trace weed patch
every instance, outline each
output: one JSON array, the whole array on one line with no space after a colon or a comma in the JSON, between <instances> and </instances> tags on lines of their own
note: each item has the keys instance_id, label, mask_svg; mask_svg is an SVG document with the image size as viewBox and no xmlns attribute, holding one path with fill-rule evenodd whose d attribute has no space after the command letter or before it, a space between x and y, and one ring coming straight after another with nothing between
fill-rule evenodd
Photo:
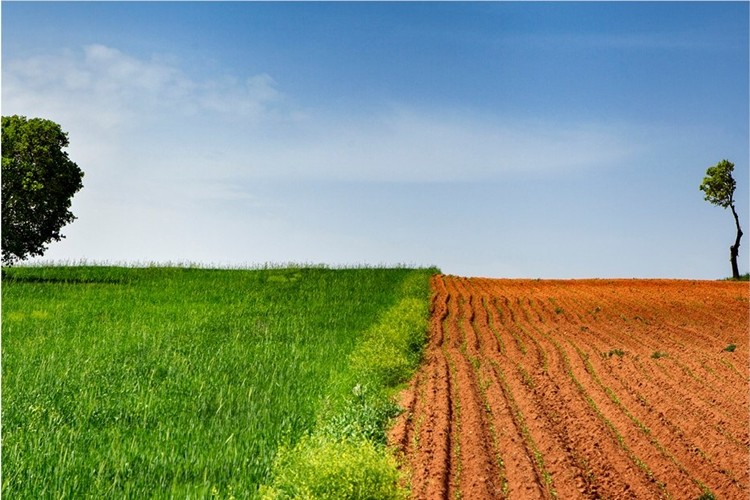
<instances>
[{"instance_id":1,"label":"weed patch","mask_svg":"<svg viewBox=\"0 0 750 500\"><path fill-rule=\"evenodd\" d=\"M605 352L604 357L609 358L614 357L612 356L622 357L625 355L625 351L621 350L623 349L615 348L617 349L612 349L606 353Z\"/></svg>"},{"instance_id":2,"label":"weed patch","mask_svg":"<svg viewBox=\"0 0 750 500\"><path fill-rule=\"evenodd\" d=\"M333 439L322 434L303 437L295 447L280 450L274 463L274 478L272 486L263 486L260 490L260 497L265 500L279 499L292 499L350 500L368 499L375 500L406 499L405 493L397 487L398 477L396 460L382 448L363 438L345 439Z\"/></svg>"},{"instance_id":3,"label":"weed patch","mask_svg":"<svg viewBox=\"0 0 750 500\"><path fill-rule=\"evenodd\" d=\"M421 281L407 279L402 288L402 293L410 295L402 298L382 315L378 322L365 332L360 343L351 351L347 370L334 376L330 385L349 388L344 397L328 399L314 430L293 447L285 448L274 463L271 482L262 488L263 499L288 498L374 499L406 498L406 493L398 487L399 475L395 459L385 447L385 429L389 421L401 411L391 398L398 385L408 380L420 361L427 333L429 286L425 276L416 276Z\"/></svg>"}]
</instances>

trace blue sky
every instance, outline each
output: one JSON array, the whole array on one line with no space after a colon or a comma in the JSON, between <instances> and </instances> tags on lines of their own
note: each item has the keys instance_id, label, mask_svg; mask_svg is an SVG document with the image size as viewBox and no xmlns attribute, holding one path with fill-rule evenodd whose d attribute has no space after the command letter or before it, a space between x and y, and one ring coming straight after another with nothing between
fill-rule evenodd
<instances>
[{"instance_id":1,"label":"blue sky","mask_svg":"<svg viewBox=\"0 0 750 500\"><path fill-rule=\"evenodd\" d=\"M734 162L740 220L749 235L748 3L586 3L258 3L2 2L2 113L45 117L60 123L70 136L69 156L86 172L83 190L74 198L73 211L79 219L62 231L68 238L49 247L45 260L129 262L191 262L209 265L250 265L262 263L392 264L437 265L446 273L475 276L567 278L602 277L720 278L729 275L728 248L735 238L731 213L705 202L698 188L706 169L725 157ZM740 248L741 271L747 271L749 241Z\"/></svg>"}]
</instances>

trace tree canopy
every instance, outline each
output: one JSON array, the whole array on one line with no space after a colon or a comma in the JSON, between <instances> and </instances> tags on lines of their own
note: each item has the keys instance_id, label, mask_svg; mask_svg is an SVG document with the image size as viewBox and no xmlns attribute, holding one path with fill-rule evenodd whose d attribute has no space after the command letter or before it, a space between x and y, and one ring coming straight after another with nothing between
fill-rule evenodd
<instances>
[{"instance_id":1,"label":"tree canopy","mask_svg":"<svg viewBox=\"0 0 750 500\"><path fill-rule=\"evenodd\" d=\"M12 264L27 257L42 255L51 241L58 241L64 237L60 232L62 227L77 218L69 211L73 195L82 188L83 173L63 149L69 145L68 137L58 124L50 120L13 115L2 117L2 260L4 264Z\"/></svg>"},{"instance_id":2,"label":"tree canopy","mask_svg":"<svg viewBox=\"0 0 750 500\"><path fill-rule=\"evenodd\" d=\"M705 200L713 204L726 209L734 205L734 194L736 186L736 182L732 174L734 167L733 163L725 159L721 161L715 166L709 167L699 189L705 193Z\"/></svg>"}]
</instances>

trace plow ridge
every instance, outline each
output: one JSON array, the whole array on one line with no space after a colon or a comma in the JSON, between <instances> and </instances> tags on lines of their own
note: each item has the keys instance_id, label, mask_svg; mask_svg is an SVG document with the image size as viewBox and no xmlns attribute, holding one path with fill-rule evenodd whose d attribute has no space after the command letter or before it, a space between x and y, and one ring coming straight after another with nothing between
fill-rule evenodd
<instances>
[{"instance_id":1,"label":"plow ridge","mask_svg":"<svg viewBox=\"0 0 750 500\"><path fill-rule=\"evenodd\" d=\"M748 287L741 283L662 280L579 280L575 281L499 280L435 276L432 282L430 337L423 364L402 399L405 411L391 433L391 443L401 451L403 467L409 471L411 495L414 499L493 498L695 498L708 493L720 498L750 497L748 416Z\"/></svg>"}]
</instances>

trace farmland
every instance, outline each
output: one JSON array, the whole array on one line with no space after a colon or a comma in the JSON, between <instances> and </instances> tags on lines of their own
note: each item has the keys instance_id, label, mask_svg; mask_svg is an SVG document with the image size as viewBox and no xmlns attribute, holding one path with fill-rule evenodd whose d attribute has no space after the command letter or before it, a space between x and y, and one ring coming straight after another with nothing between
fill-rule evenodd
<instances>
[{"instance_id":1,"label":"farmland","mask_svg":"<svg viewBox=\"0 0 750 500\"><path fill-rule=\"evenodd\" d=\"M257 496L259 487L267 483L269 497L297 486L285 480L285 464L293 462L303 436L314 435L318 444L333 434L340 443L350 439L351 458L366 458L385 471L377 440L394 408L384 403L390 387L410 375L419 358L426 328L431 270L294 268L245 270L217 270L182 268L58 267L21 267L6 270L2 290L2 466L2 496L9 498L245 498ZM389 359L366 355L376 350L379 337L389 338ZM408 324L392 326L395 316L410 318ZM288 462L278 462L281 449Z\"/></svg>"},{"instance_id":2,"label":"farmland","mask_svg":"<svg viewBox=\"0 0 750 500\"><path fill-rule=\"evenodd\" d=\"M748 283L662 280L497 280L436 276L432 280L433 293L430 337L423 364L403 397L404 412L389 436L411 473L410 486L413 499L457 498L747 498L750 493L748 419Z\"/></svg>"},{"instance_id":3,"label":"farmland","mask_svg":"<svg viewBox=\"0 0 750 500\"><path fill-rule=\"evenodd\" d=\"M248 270L94 267L22 267L7 270L3 280L2 419L2 493L9 498L107 497L208 498L403 498L395 486L400 479L414 498L746 498L750 492L748 438L748 332L748 283L671 280L497 280L437 275L434 269L371 269L279 268ZM387 437L384 427L399 411L392 398L423 361L401 396L402 412ZM401 480L386 441L401 463Z\"/></svg>"}]
</instances>

